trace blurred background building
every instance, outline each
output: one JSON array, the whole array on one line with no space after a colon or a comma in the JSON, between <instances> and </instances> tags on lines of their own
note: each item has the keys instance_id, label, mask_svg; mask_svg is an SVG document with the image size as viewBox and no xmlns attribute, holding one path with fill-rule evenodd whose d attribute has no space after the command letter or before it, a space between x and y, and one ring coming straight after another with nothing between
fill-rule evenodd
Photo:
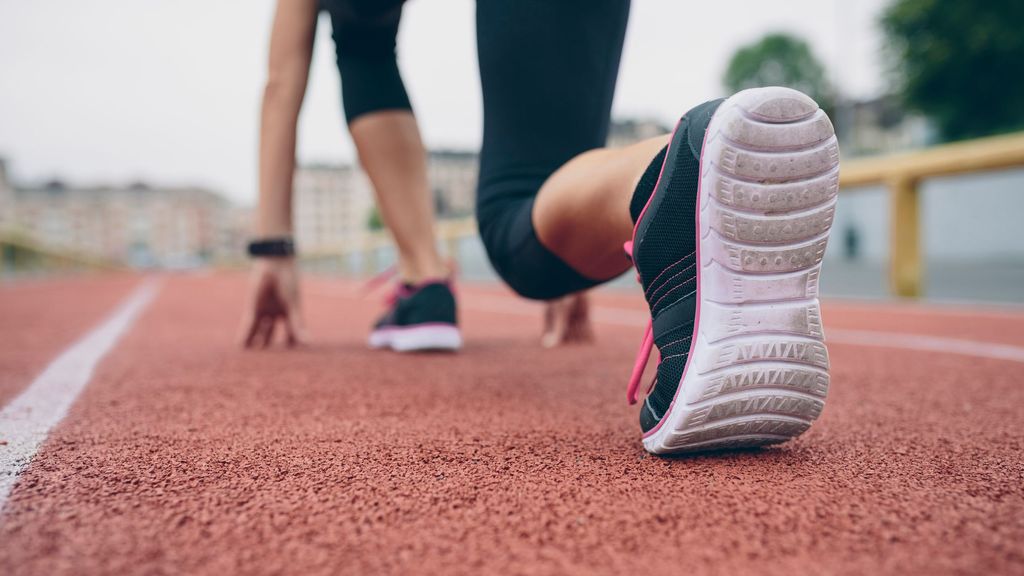
<instances>
[{"instance_id":1,"label":"blurred background building","mask_svg":"<svg viewBox=\"0 0 1024 576\"><path fill-rule=\"evenodd\" d=\"M0 157L0 230L6 229L13 224L13 190L11 189L7 174L6 161Z\"/></svg>"},{"instance_id":2,"label":"blurred background building","mask_svg":"<svg viewBox=\"0 0 1024 576\"><path fill-rule=\"evenodd\" d=\"M383 225L374 206L372 186L360 167L349 164L311 164L298 167L294 181L296 240L302 252L319 257L333 253L339 254L362 246L368 236L382 229ZM438 219L442 221L466 219L474 215L479 157L477 151L442 149L428 151L428 178ZM608 145L620 147L666 133L670 130L655 120L644 119L613 120L609 133Z\"/></svg>"},{"instance_id":3,"label":"blurred background building","mask_svg":"<svg viewBox=\"0 0 1024 576\"><path fill-rule=\"evenodd\" d=\"M474 214L478 171L478 155L476 151L460 150L437 150L428 152L428 177L435 201L436 211L439 218L447 219L471 216Z\"/></svg>"},{"instance_id":4,"label":"blurred background building","mask_svg":"<svg viewBox=\"0 0 1024 576\"><path fill-rule=\"evenodd\" d=\"M0 152L19 163L17 171L0 162L0 245L6 262L21 253L76 254L137 267L184 267L241 262L256 190L256 155L252 153L273 1L261 0L245 11L225 8L211 13L206 37L196 37L194 59L163 48L180 27L153 25L194 19L195 3L167 3L157 22L132 26L126 11L145 22L157 13L128 2L87 8L69 0L54 0L68 19L58 38L39 33L54 26L52 7L7 2L0 11L0 64L5 89L0 94ZM678 113L701 100L756 86L788 85L811 95L828 111L836 127L844 161L928 149L956 141L981 142L995 135L1024 132L1024 76L1010 74L1024 57L1021 1L993 0L982 5L944 0L872 0L864 2L793 0L800 8L781 12L754 0L702 6L708 25L696 28L690 41L704 50L685 77L664 73L660 56L679 42L660 30L690 14L678 3L633 3L620 81L608 143L616 148L670 131ZM404 74L417 101L421 129L429 145L428 174L446 252L458 256L463 276L494 279L473 225L481 116L477 67L472 49L472 1L409 4L400 45ZM1024 235L1017 221L1024 207L1024 166L1012 165L993 170L916 178L914 236L920 240L923 267L930 297L1024 301ZM304 255L340 260L355 249L380 252L355 264L325 269L364 273L392 258L368 181L354 163L355 153L345 131L329 29L323 21L314 43L318 54L303 115L294 211L298 245ZM831 296L886 296L894 230L900 231L889 183L845 188L840 196L822 289ZM121 18L135 49L125 52L119 39L93 41L78 20L106 21ZM132 176L146 173L146 183L94 187L78 184ZM216 189L160 186L162 180L216 182ZM222 44L226 21L235 35L229 51ZM452 33L437 39L437 22L452 23ZM728 29L711 25L727 17L740 19ZM86 81L96 89L66 99Z\"/></svg>"},{"instance_id":5,"label":"blurred background building","mask_svg":"<svg viewBox=\"0 0 1024 576\"><path fill-rule=\"evenodd\" d=\"M373 210L373 196L369 181L362 171L350 165L321 165L301 166L296 172L294 180L294 207L293 212L297 246L302 252L313 254L338 253L353 245L359 245L370 227Z\"/></svg>"},{"instance_id":6,"label":"blurred background building","mask_svg":"<svg viewBox=\"0 0 1024 576\"><path fill-rule=\"evenodd\" d=\"M886 154L921 148L935 142L937 138L934 126L923 116L909 111L895 96L887 95L868 100L843 101L837 104L833 113L833 118L843 155L847 158Z\"/></svg>"},{"instance_id":7,"label":"blurred background building","mask_svg":"<svg viewBox=\"0 0 1024 576\"><path fill-rule=\"evenodd\" d=\"M298 167L294 181L294 214L297 246L305 253L316 257L343 253L363 245L368 236L381 230L384 226L375 207L372 186L364 172L354 164L311 164ZM443 220L469 217L473 215L478 167L478 155L475 151L439 150L428 152L428 178L438 218Z\"/></svg>"},{"instance_id":8,"label":"blurred background building","mask_svg":"<svg viewBox=\"0 0 1024 576\"><path fill-rule=\"evenodd\" d=\"M84 258L93 261L142 268L189 268L238 260L247 234L250 211L233 204L214 192L198 187L160 187L138 182L127 185L81 186L54 180L39 184L12 183L8 177L5 162L0 162L0 233L11 242L18 241L22 249Z\"/></svg>"},{"instance_id":9,"label":"blurred background building","mask_svg":"<svg viewBox=\"0 0 1024 576\"><path fill-rule=\"evenodd\" d=\"M670 133L673 128L653 119L637 119L628 118L624 119L614 119L610 124L607 142L609 147L618 148L628 146L637 142Z\"/></svg>"}]
</instances>

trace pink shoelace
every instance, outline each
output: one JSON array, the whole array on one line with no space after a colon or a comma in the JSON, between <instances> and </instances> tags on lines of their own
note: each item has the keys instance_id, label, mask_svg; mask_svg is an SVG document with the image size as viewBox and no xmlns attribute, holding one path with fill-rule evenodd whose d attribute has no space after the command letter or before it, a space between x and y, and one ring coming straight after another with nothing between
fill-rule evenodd
<instances>
[{"instance_id":1,"label":"pink shoelace","mask_svg":"<svg viewBox=\"0 0 1024 576\"><path fill-rule=\"evenodd\" d=\"M638 393L641 381L650 357L654 345L653 328L652 321L649 321L639 350L637 355L627 389L627 399L630 405L638 403ZM632 260L633 251L633 242L629 241L624 244L624 249ZM637 281L640 282L639 272L637 272Z\"/></svg>"},{"instance_id":2,"label":"pink shoelace","mask_svg":"<svg viewBox=\"0 0 1024 576\"><path fill-rule=\"evenodd\" d=\"M627 399L630 405L638 403L638 390L654 344L652 325L649 321L639 350L635 362L627 389Z\"/></svg>"},{"instance_id":3,"label":"pink shoelace","mask_svg":"<svg viewBox=\"0 0 1024 576\"><path fill-rule=\"evenodd\" d=\"M393 287L386 295L384 299L385 305L390 308L394 305L400 297L409 295L415 292L421 287L430 283L441 282L447 284L454 294L455 290L454 279L457 269L455 263L450 261L449 268L452 272L448 279L426 280L415 286L410 287L401 282L396 282ZM398 275L398 266L392 265L370 278L363 284L361 292L364 297L370 295L385 283L390 281Z\"/></svg>"},{"instance_id":4,"label":"pink shoelace","mask_svg":"<svg viewBox=\"0 0 1024 576\"><path fill-rule=\"evenodd\" d=\"M377 274L367 280L363 285L361 291L364 297L369 295L376 291L379 287L388 282L398 274L398 270L396 266L389 266ZM394 305L399 297L406 288L400 283L396 283L390 291L386 295L384 299L385 305L389 308Z\"/></svg>"}]
</instances>

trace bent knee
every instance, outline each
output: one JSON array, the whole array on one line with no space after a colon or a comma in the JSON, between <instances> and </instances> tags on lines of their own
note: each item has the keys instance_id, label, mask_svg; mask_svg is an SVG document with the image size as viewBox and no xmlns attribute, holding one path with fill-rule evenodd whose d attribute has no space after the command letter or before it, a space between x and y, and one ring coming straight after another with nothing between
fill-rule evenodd
<instances>
[{"instance_id":1,"label":"bent knee","mask_svg":"<svg viewBox=\"0 0 1024 576\"><path fill-rule=\"evenodd\" d=\"M568 265L539 241L532 223L531 213L533 201L529 199L517 207L499 210L478 210L478 222L481 238L492 266L505 283L521 297L536 300L551 300L595 286L601 282L583 276Z\"/></svg>"}]
</instances>

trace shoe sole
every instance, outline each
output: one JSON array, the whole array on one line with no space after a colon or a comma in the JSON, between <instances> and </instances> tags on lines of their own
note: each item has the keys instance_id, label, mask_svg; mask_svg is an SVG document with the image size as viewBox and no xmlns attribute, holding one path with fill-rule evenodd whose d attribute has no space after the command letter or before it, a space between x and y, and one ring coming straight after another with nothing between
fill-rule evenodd
<instances>
[{"instance_id":1,"label":"shoe sole","mask_svg":"<svg viewBox=\"0 0 1024 576\"><path fill-rule=\"evenodd\" d=\"M368 344L373 349L389 348L398 352L439 351L454 351L462 348L462 337L457 327L446 325L426 325L398 328L388 328L375 330L369 335Z\"/></svg>"},{"instance_id":2,"label":"shoe sole","mask_svg":"<svg viewBox=\"0 0 1024 576\"><path fill-rule=\"evenodd\" d=\"M775 445L802 434L822 412L829 385L829 364L818 299L819 271L833 220L838 190L839 152L831 121L812 99L792 89L774 87L743 91L726 100L716 111L708 126L700 160L700 181L697 214L699 269L696 322L688 362L674 401L660 423L643 438L645 448L656 455Z\"/></svg>"}]
</instances>

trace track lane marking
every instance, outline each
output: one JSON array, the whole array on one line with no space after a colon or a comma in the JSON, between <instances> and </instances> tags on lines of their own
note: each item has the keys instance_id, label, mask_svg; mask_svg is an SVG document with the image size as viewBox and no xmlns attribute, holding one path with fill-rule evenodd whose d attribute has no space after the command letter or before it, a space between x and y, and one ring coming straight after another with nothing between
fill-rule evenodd
<instances>
[{"instance_id":1,"label":"track lane marking","mask_svg":"<svg viewBox=\"0 0 1024 576\"><path fill-rule=\"evenodd\" d=\"M62 420L81 392L89 382L98 363L111 351L158 292L156 281L146 280L137 288L103 321L54 359L34 381L0 411L0 441L5 441L6 445L0 445L0 513L19 475L32 460L52 429Z\"/></svg>"},{"instance_id":2,"label":"track lane marking","mask_svg":"<svg viewBox=\"0 0 1024 576\"><path fill-rule=\"evenodd\" d=\"M976 357L1024 363L1024 347L983 341L942 337L920 334L865 330L831 329L825 328L826 344L834 344L956 354L963 356ZM498 296L474 294L464 294L459 300L460 306L479 311L509 314L523 316L536 316L541 313L540 304ZM593 306L591 310L595 321L604 324L644 328L649 318L646 312L634 309L602 306ZM312 291L314 295L336 298L359 298L353 290L340 291L319 289Z\"/></svg>"},{"instance_id":3,"label":"track lane marking","mask_svg":"<svg viewBox=\"0 0 1024 576\"><path fill-rule=\"evenodd\" d=\"M834 342L839 344L859 346L908 349L918 351L946 353L1024 363L1024 347L980 341L906 333L838 329L834 330L826 329L826 343Z\"/></svg>"},{"instance_id":4,"label":"track lane marking","mask_svg":"<svg viewBox=\"0 0 1024 576\"><path fill-rule=\"evenodd\" d=\"M1024 347L973 340L942 337L919 334L877 331L835 329L825 329L825 344L835 344L944 353L1024 363ZM474 295L465 297L461 301L469 308L481 311L534 316L539 313L538 306L498 297ZM591 308L595 322L614 325L644 328L647 324L649 317L646 313L636 310L621 308L595 306Z\"/></svg>"}]
</instances>

